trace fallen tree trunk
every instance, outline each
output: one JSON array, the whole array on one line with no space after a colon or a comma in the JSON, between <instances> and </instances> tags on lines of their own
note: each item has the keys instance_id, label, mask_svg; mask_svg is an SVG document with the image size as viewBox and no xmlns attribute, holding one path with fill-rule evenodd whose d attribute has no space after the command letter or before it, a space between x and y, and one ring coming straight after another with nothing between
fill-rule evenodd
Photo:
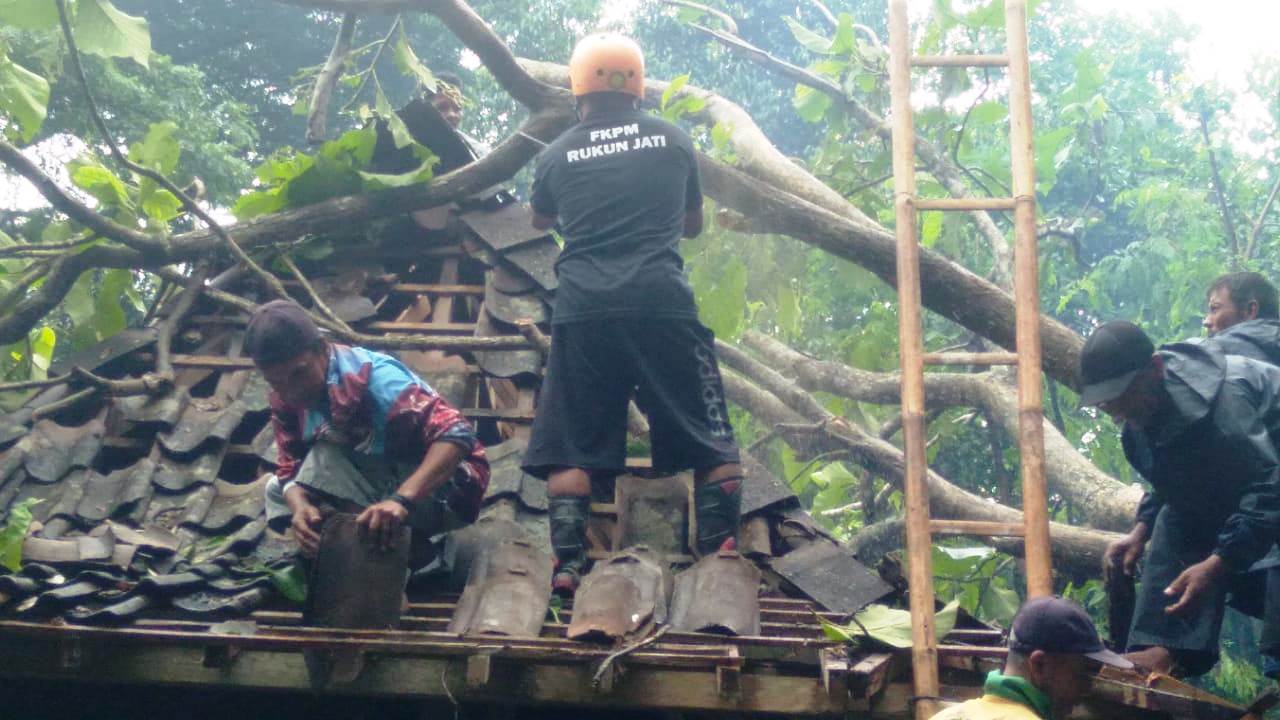
<instances>
[{"instance_id":1,"label":"fallen tree trunk","mask_svg":"<svg viewBox=\"0 0 1280 720\"><path fill-rule=\"evenodd\" d=\"M901 450L858 429L828 422L826 417L800 414L772 390L776 387L783 396L803 391L755 360L735 366L727 357L725 364L743 374L727 370L723 373L727 397L765 424L774 427L782 426L778 434L798 452L807 455L825 452L844 451L859 464L901 486L906 462ZM1119 534L1051 522L1052 554L1056 569L1074 578L1095 577L1100 573L1102 554L1110 540L1120 538ZM927 475L932 516L942 518L1017 523L1022 522L1022 513L961 489L931 470ZM1001 549L1021 555L1021 541L996 541Z\"/></svg>"},{"instance_id":2,"label":"fallen tree trunk","mask_svg":"<svg viewBox=\"0 0 1280 720\"><path fill-rule=\"evenodd\" d=\"M1079 453L1047 419L1044 423L1047 480L1050 490L1070 500L1084 516L1086 524L1095 528L1120 532L1129 531L1142 492L1140 488L1120 482L1102 472ZM900 401L900 376L895 373L868 372L837 363L810 358L761 333L749 331L743 336L743 344L755 351L772 367L795 377L802 389L820 391L864 402L895 405ZM992 374L925 373L926 408L973 407L982 409L999 424L1008 437L1016 439L1018 431L1018 411L1016 390Z\"/></svg>"}]
</instances>

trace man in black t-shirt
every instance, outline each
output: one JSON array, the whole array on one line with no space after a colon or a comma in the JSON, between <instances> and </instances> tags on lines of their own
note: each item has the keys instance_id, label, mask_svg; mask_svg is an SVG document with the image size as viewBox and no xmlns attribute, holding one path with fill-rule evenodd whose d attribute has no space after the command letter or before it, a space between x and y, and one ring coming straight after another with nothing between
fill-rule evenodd
<instances>
[{"instance_id":1,"label":"man in black t-shirt","mask_svg":"<svg viewBox=\"0 0 1280 720\"><path fill-rule=\"evenodd\" d=\"M555 299L551 355L524 467L529 474L548 479L552 547L556 556L555 592L573 594L587 562L585 533L593 476L612 476L624 471L626 452L625 410L633 393L650 420L654 469L668 474L692 468L695 473L696 554L732 547L737 531L743 478L715 355L713 334L699 322L693 294L684 276L678 241L702 232L702 202L695 152L688 136L677 127L637 110L643 94L643 56L634 41L617 35L593 35L579 42L570 61L571 82L581 121L545 149L536 167L531 203L537 229L558 228L566 243L556 265L559 283Z\"/></svg>"}]
</instances>

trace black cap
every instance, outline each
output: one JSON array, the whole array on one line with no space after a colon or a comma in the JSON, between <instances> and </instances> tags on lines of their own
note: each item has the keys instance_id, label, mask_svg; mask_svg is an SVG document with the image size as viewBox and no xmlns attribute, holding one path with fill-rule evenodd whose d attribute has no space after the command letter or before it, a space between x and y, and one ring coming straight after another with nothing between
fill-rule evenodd
<instances>
[{"instance_id":1,"label":"black cap","mask_svg":"<svg viewBox=\"0 0 1280 720\"><path fill-rule=\"evenodd\" d=\"M1008 649L1025 655L1035 650L1058 654L1079 654L1104 664L1126 669L1132 668L1133 664L1119 655L1105 648L1089 615L1077 604L1061 597L1039 597L1027 601L1014 617L1008 640Z\"/></svg>"},{"instance_id":2,"label":"black cap","mask_svg":"<svg viewBox=\"0 0 1280 720\"><path fill-rule=\"evenodd\" d=\"M267 303L258 308L249 321L244 340L244 351L260 366L267 366L289 360L316 347L322 339L319 329L305 310L296 303L288 300L276 300Z\"/></svg>"},{"instance_id":3,"label":"black cap","mask_svg":"<svg viewBox=\"0 0 1280 720\"><path fill-rule=\"evenodd\" d=\"M1080 356L1080 380L1081 384L1080 405L1091 406L1112 400L1124 393L1132 381L1150 363L1155 350L1151 341L1140 327L1128 321L1117 320L1103 324L1088 337Z\"/></svg>"}]
</instances>

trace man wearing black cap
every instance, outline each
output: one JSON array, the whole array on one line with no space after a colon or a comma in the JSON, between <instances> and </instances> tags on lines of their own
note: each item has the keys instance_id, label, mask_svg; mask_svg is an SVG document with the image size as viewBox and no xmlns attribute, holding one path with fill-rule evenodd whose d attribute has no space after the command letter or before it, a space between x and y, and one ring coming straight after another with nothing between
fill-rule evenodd
<instances>
[{"instance_id":1,"label":"man wearing black cap","mask_svg":"<svg viewBox=\"0 0 1280 720\"><path fill-rule=\"evenodd\" d=\"M1229 594L1233 605L1249 615L1261 615L1264 593L1261 574L1245 572L1272 549L1280 533L1280 462L1272 439L1280 429L1280 368L1257 361L1222 353L1210 344L1167 344L1157 352L1144 332L1134 324L1115 320L1098 328L1087 341L1080 357L1081 405L1096 405L1123 426L1122 443L1129 464L1153 486L1140 503L1132 532L1106 548L1103 573L1122 571L1131 576L1149 541L1151 551L1146 559L1129 638L1130 657L1146 667L1168 671L1176 665L1191 675L1207 672L1216 661L1223 610Z\"/></svg>"},{"instance_id":2,"label":"man wearing black cap","mask_svg":"<svg viewBox=\"0 0 1280 720\"><path fill-rule=\"evenodd\" d=\"M1104 647L1088 614L1075 602L1055 597L1041 597L1027 601L1013 619L1008 640L1008 655L1003 671L992 671L986 679L982 697L948 708L933 716L933 720L1059 720L1066 718L1088 691L1090 674L1099 664L1131 669L1132 663Z\"/></svg>"},{"instance_id":3,"label":"man wearing black cap","mask_svg":"<svg viewBox=\"0 0 1280 720\"><path fill-rule=\"evenodd\" d=\"M393 357L362 348L327 342L304 310L292 301L278 300L259 307L249 322L243 346L271 387L270 404L278 451L277 472L265 491L268 522L278 532L290 527L305 555L313 556L318 546L320 525L327 510L359 513L357 521L371 542L389 548L404 524L413 530L415 557L425 562L426 541L433 535L476 520L489 477L488 462L469 422L411 371Z\"/></svg>"}]
</instances>

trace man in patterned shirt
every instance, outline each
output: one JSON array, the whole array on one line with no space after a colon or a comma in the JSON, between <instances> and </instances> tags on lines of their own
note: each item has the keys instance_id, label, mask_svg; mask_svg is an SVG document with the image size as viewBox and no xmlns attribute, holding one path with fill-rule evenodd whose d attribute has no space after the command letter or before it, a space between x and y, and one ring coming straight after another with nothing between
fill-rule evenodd
<instances>
[{"instance_id":1,"label":"man in patterned shirt","mask_svg":"<svg viewBox=\"0 0 1280 720\"><path fill-rule=\"evenodd\" d=\"M267 520L275 530L291 529L306 556L315 556L321 523L328 511L358 513L357 522L371 543L389 548L404 524L413 530L414 555L422 559L428 538L475 521L488 483L489 463L470 423L412 371L390 355L326 341L305 311L294 302L279 300L265 304L252 316L245 337L245 349L271 386L270 405L279 453L276 476L266 487Z\"/></svg>"}]
</instances>

